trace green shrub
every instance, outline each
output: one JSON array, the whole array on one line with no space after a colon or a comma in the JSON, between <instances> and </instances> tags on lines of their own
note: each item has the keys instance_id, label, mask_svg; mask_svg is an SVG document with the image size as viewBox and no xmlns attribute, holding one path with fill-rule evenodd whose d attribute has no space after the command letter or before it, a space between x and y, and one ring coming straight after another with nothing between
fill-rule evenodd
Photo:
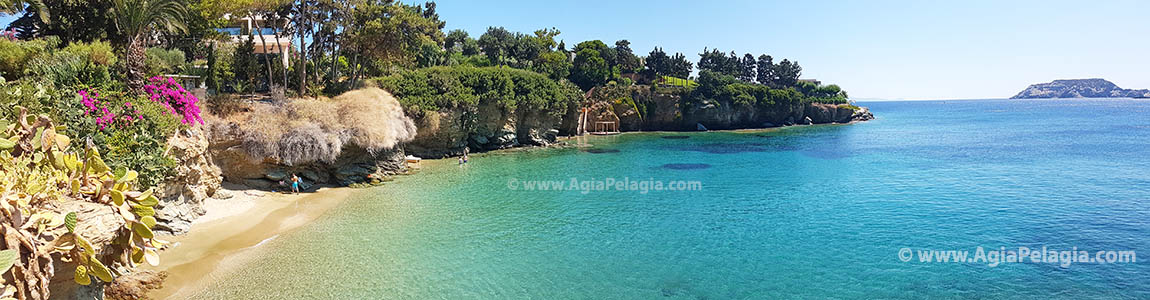
<instances>
[{"instance_id":1,"label":"green shrub","mask_svg":"<svg viewBox=\"0 0 1150 300\"><path fill-rule=\"evenodd\" d=\"M426 111L437 111L444 108L477 107L481 101L494 101L510 112L521 106L555 116L560 116L565 113L569 103L581 100L580 94L573 86L556 82L541 74L524 70L494 67L477 68L466 66L436 67L405 72L377 79L381 87L392 92L399 100L410 114L418 115Z\"/></svg>"},{"instance_id":2,"label":"green shrub","mask_svg":"<svg viewBox=\"0 0 1150 300\"><path fill-rule=\"evenodd\" d=\"M773 89L768 86L744 82L739 80L732 76L708 71L702 71L696 83L698 85L683 97L682 101L687 106L696 106L704 103L721 104L730 104L760 107L784 106L808 101L808 97L793 88L781 89Z\"/></svg>"},{"instance_id":3,"label":"green shrub","mask_svg":"<svg viewBox=\"0 0 1150 300\"><path fill-rule=\"evenodd\" d=\"M28 41L16 41L5 39L0 39L0 72L6 80L15 80L25 76L25 69L33 59L39 56L48 54L59 45L59 40L54 38L40 39Z\"/></svg>"},{"instance_id":4,"label":"green shrub","mask_svg":"<svg viewBox=\"0 0 1150 300\"><path fill-rule=\"evenodd\" d=\"M114 51L110 43L102 41L95 41L90 43L71 43L63 49L61 51L65 53L70 53L86 57L88 61L96 65L107 67L114 66L118 61Z\"/></svg>"},{"instance_id":5,"label":"green shrub","mask_svg":"<svg viewBox=\"0 0 1150 300\"><path fill-rule=\"evenodd\" d=\"M35 57L28 63L26 74L40 81L51 82L58 88L67 89L81 84L88 85L106 85L112 82L112 69L117 59L110 45L106 42L97 41L90 43L73 43L63 49Z\"/></svg>"},{"instance_id":6,"label":"green shrub","mask_svg":"<svg viewBox=\"0 0 1150 300\"><path fill-rule=\"evenodd\" d=\"M97 124L94 116L86 115L80 96L74 91L68 91L66 95L61 95L52 113L55 119L63 121L68 135L81 139L91 138L114 168L122 166L140 172L140 184L145 187L151 187L165 179L175 166L175 161L164 154L167 139L186 126L181 124L178 117L169 113L165 107L141 95L131 95L123 91L123 86L118 84L105 87L86 87L90 91L99 91L100 101L105 102L110 107L124 107L127 102L142 118L131 122L130 126L105 127L102 131Z\"/></svg>"},{"instance_id":7,"label":"green shrub","mask_svg":"<svg viewBox=\"0 0 1150 300\"><path fill-rule=\"evenodd\" d=\"M149 77L153 76L169 74L178 74L187 71L187 64L185 55L183 51L176 49L169 50L161 48L153 47L145 50L146 56L145 64L147 67L147 73Z\"/></svg>"},{"instance_id":8,"label":"green shrub","mask_svg":"<svg viewBox=\"0 0 1150 300\"><path fill-rule=\"evenodd\" d=\"M51 113L59 99L57 90L52 86L39 83L32 83L25 81L18 81L14 82L0 82L0 119L15 120L17 112L16 107L21 106L29 109L30 112L35 114L46 113ZM0 81L4 81L1 77Z\"/></svg>"}]
</instances>

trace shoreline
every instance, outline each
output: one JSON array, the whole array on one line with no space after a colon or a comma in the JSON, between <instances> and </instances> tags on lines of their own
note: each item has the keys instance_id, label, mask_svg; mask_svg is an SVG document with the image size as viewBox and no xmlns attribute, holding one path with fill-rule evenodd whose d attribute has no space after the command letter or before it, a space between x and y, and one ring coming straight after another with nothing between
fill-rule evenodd
<instances>
[{"instance_id":1,"label":"shoreline","mask_svg":"<svg viewBox=\"0 0 1150 300\"><path fill-rule=\"evenodd\" d=\"M262 245L309 223L345 201L355 193L369 188L361 188L322 186L313 192L296 195L265 191L232 184L225 184L220 190L233 196L225 199L209 198L202 203L206 213L195 220L187 233L180 235L165 235L160 238L172 241L172 246L161 252L161 264L155 267L144 265L142 269L167 272L168 276L161 288L150 292L149 296L160 299L173 298L185 298L209 284L213 278L242 266ZM824 125L849 125L863 121L853 121L849 123L834 123L700 131L626 131L619 134L674 134L718 132L751 133L776 131L788 128ZM593 135L560 137L554 145L518 147L473 153L480 156L489 153L527 151L559 147L577 147L589 138L600 137ZM427 164L450 163L449 158L437 159L427 159L413 169L423 168Z\"/></svg>"},{"instance_id":2,"label":"shoreline","mask_svg":"<svg viewBox=\"0 0 1150 300\"><path fill-rule=\"evenodd\" d=\"M220 189L234 195L227 199L209 199L204 202L205 214L195 221L189 231L182 235L167 235L160 237L169 240L174 244L162 252L160 266L145 266L141 269L168 272L161 288L149 292L149 296L159 299L183 298L210 283L210 279L242 265L242 261L248 259L253 251L282 234L290 232L311 222L347 199L359 189L340 187L321 187L314 192L290 195L229 186Z\"/></svg>"}]
</instances>

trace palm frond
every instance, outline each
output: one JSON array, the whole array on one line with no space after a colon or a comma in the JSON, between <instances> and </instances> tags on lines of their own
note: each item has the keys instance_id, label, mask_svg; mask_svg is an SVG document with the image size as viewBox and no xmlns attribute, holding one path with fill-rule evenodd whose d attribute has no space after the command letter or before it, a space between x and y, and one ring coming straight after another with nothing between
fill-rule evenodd
<instances>
[{"instance_id":1,"label":"palm frond","mask_svg":"<svg viewBox=\"0 0 1150 300\"><path fill-rule=\"evenodd\" d=\"M179 0L114 0L115 25L122 34L130 39L137 38L153 29L179 33L187 30L185 19L187 13L183 1Z\"/></svg>"}]
</instances>

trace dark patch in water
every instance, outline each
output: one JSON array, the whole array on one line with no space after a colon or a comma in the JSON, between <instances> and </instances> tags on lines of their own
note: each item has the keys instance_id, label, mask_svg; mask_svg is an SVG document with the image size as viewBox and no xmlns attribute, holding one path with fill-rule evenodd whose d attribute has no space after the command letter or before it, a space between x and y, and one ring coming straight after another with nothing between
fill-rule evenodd
<instances>
[{"instance_id":1,"label":"dark patch in water","mask_svg":"<svg viewBox=\"0 0 1150 300\"><path fill-rule=\"evenodd\" d=\"M701 152L715 154L734 154L748 152L766 152L770 149L763 147L749 144L727 143L709 143L711 144L689 145L681 147L677 147L678 150Z\"/></svg>"},{"instance_id":2,"label":"dark patch in water","mask_svg":"<svg viewBox=\"0 0 1150 300\"><path fill-rule=\"evenodd\" d=\"M680 164L665 164L660 167L665 169L680 170L690 170L707 169L712 166L708 164L696 163L684 163Z\"/></svg>"},{"instance_id":3,"label":"dark patch in water","mask_svg":"<svg viewBox=\"0 0 1150 300\"><path fill-rule=\"evenodd\" d=\"M691 137L689 136L663 136L660 138L667 139L688 139Z\"/></svg>"},{"instance_id":4,"label":"dark patch in water","mask_svg":"<svg viewBox=\"0 0 1150 300\"><path fill-rule=\"evenodd\" d=\"M595 154L616 153L620 152L620 150L616 149L605 149L592 148L588 149L582 149L583 153L584 152Z\"/></svg>"}]
</instances>

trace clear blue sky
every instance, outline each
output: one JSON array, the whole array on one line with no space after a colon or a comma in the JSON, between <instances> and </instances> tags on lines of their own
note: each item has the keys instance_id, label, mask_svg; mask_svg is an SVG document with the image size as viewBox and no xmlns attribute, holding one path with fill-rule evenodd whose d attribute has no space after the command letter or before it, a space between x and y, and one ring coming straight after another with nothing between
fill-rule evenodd
<instances>
[{"instance_id":1,"label":"clear blue sky","mask_svg":"<svg viewBox=\"0 0 1150 300\"><path fill-rule=\"evenodd\" d=\"M1010 97L1032 83L1071 78L1106 78L1125 88L1150 88L1150 1L1060 1L725 1L559 1L516 0L504 1L437 0L439 13L449 29L462 28L476 37L492 25L525 32L552 26L562 30L560 37L571 46L583 40L600 39L610 44L619 39L628 39L637 53L644 56L657 44L669 52L682 52L696 62L704 46L741 53L767 54L799 61L804 68L803 77L839 84L855 98L906 99L965 99Z\"/></svg>"},{"instance_id":2,"label":"clear blue sky","mask_svg":"<svg viewBox=\"0 0 1150 300\"><path fill-rule=\"evenodd\" d=\"M447 29L464 29L477 38L489 26L503 26L513 31L530 32L542 28L556 27L563 32L559 37L572 46L581 41L599 39L611 44L618 39L628 39L639 56L659 45L669 52L682 52L695 62L704 46L758 55L763 53L799 61L804 69L804 77L839 84L857 99L965 99L1009 97L1033 83L1072 78L1106 78L1125 88L1150 88L1150 0L1040 1L733 1L724 2L663 0L659 1L559 1L513 0L495 1L437 0L440 17L447 22ZM0 17L0 24L8 24L11 16Z\"/></svg>"}]
</instances>

